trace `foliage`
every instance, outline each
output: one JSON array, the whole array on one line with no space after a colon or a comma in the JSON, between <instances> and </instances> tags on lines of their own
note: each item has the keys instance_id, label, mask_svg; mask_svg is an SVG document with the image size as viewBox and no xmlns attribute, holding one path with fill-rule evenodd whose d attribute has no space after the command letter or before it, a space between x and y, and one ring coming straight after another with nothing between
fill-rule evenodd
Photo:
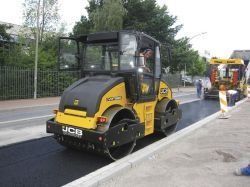
<instances>
[{"instance_id":1,"label":"foliage","mask_svg":"<svg viewBox=\"0 0 250 187\"><path fill-rule=\"evenodd\" d=\"M138 30L146 33L154 37L162 43L161 52L163 67L169 67L171 72L175 72L183 70L186 65L188 73L193 75L201 72L202 66L198 52L193 50L188 38L175 39L176 35L183 25L176 25L177 17L169 14L167 6L161 6L157 5L156 0L89 0L89 6L85 9L87 9L88 16L81 16L81 19L75 25L70 36L76 36L82 34L86 34L98 31L107 31L124 29L133 30ZM56 34L53 32L44 32L44 30L49 31L53 31L58 18L58 0L25 0L24 5L24 9L25 25L34 28L36 25L36 12L38 2L41 2L41 17L40 24L41 34L39 48L39 60L38 64L39 68L47 68L52 69L56 67L58 45L57 38L63 33ZM12 50L18 60L18 63L14 62L14 58L12 55L6 60L7 64L16 65L23 67L34 67L35 46L32 42L28 46L18 45L12 46ZM171 50L171 55L168 54Z\"/></svg>"},{"instance_id":2,"label":"foliage","mask_svg":"<svg viewBox=\"0 0 250 187\"><path fill-rule=\"evenodd\" d=\"M0 42L1 40L0 47L0 65L4 65L6 62L7 50L5 49L10 47L9 43L10 44L11 37L6 31L11 28L11 27L4 24L0 24Z\"/></svg>"},{"instance_id":3,"label":"foliage","mask_svg":"<svg viewBox=\"0 0 250 187\"><path fill-rule=\"evenodd\" d=\"M123 28L123 18L126 13L126 11L124 8L121 0L89 0L89 5L86 9L88 13L88 16L86 16L82 15L80 21L76 23L70 35L73 36L88 34L92 32L105 31L119 30Z\"/></svg>"},{"instance_id":4,"label":"foliage","mask_svg":"<svg viewBox=\"0 0 250 187\"><path fill-rule=\"evenodd\" d=\"M188 43L189 39L187 38L181 38L183 39L176 40L176 42L172 51L172 54L173 62L179 62L177 63L173 63L169 66L171 66L171 71L174 72L184 70L186 66L186 69L188 74L193 76L196 75L203 75L205 71L205 61L199 56L198 51L194 51L192 48L192 46Z\"/></svg>"},{"instance_id":5,"label":"foliage","mask_svg":"<svg viewBox=\"0 0 250 187\"><path fill-rule=\"evenodd\" d=\"M166 6L161 7L157 5L155 0L124 0L124 6L127 11L127 14L124 19L124 29L138 30L146 33L160 41L163 45L161 50L163 66L167 67L172 65L173 64L178 64L178 61L175 61L175 59L171 59L171 64L170 63L170 59L168 59L168 48L174 48L175 42L175 37L178 32L182 26L180 25L175 26L175 24L177 17L170 15Z\"/></svg>"},{"instance_id":6,"label":"foliage","mask_svg":"<svg viewBox=\"0 0 250 187\"><path fill-rule=\"evenodd\" d=\"M19 43L11 43L9 44L8 53L13 55L9 55L5 54L4 57L5 61L0 65L4 65L13 66L27 68L33 68L34 66L35 49L35 45L34 41L33 41L26 45L24 42L26 39L20 36L19 41ZM48 36L44 37L44 41L40 44L39 49L38 68L47 69L54 69L56 68L58 47L58 35L46 35Z\"/></svg>"},{"instance_id":7,"label":"foliage","mask_svg":"<svg viewBox=\"0 0 250 187\"><path fill-rule=\"evenodd\" d=\"M206 68L206 62L203 58L199 57L195 62L194 60L194 63L192 67L188 69L188 72L187 73L192 76L199 75L199 76L203 76L205 74Z\"/></svg>"},{"instance_id":8,"label":"foliage","mask_svg":"<svg viewBox=\"0 0 250 187\"><path fill-rule=\"evenodd\" d=\"M59 35L58 34L50 35L51 34L44 36L44 41L40 44L39 51L38 67L42 69L56 69L57 65L58 47L58 39Z\"/></svg>"},{"instance_id":9,"label":"foliage","mask_svg":"<svg viewBox=\"0 0 250 187\"><path fill-rule=\"evenodd\" d=\"M121 14L123 18L123 25L121 29L130 30L136 30L144 32L152 36L158 40L163 44L161 49L162 55L163 66L168 67L170 66L172 72L178 71L184 68L183 64L188 63L192 63L189 59L193 60L196 53L192 50L188 43L187 39L176 40L175 37L179 30L181 29L182 25L175 25L177 17L170 15L166 6L161 7L157 5L155 0L123 0L122 4L127 14ZM82 16L81 21L76 23L76 25L74 26L72 35L86 34L94 31L107 30L112 30L112 24L109 24L109 27L104 25L109 23L104 18L108 17L101 11L106 10L106 14L107 14L114 19L116 19L116 14L109 14L110 10L108 12L105 3L108 1L100 0L89 0L89 7L86 8L89 16L88 17ZM169 49L171 49L171 61L169 58ZM122 7L120 4L121 9L122 11Z\"/></svg>"},{"instance_id":10,"label":"foliage","mask_svg":"<svg viewBox=\"0 0 250 187\"><path fill-rule=\"evenodd\" d=\"M0 40L3 40L10 41L11 39L10 33L9 35L6 31L11 28L13 27L5 24L0 24Z\"/></svg>"},{"instance_id":11,"label":"foliage","mask_svg":"<svg viewBox=\"0 0 250 187\"><path fill-rule=\"evenodd\" d=\"M122 29L123 23L123 16L124 16L126 12L122 4L121 0L104 0L103 2L103 6L101 7L96 8L90 15L90 19L94 20L93 21L94 26L94 30L95 32L102 31L111 31L118 30Z\"/></svg>"},{"instance_id":12,"label":"foliage","mask_svg":"<svg viewBox=\"0 0 250 187\"><path fill-rule=\"evenodd\" d=\"M89 34L94 26L93 27L93 23L85 16L81 16L81 18L79 22L76 22L75 26L73 28L73 32L69 34L71 35L69 36L76 36L80 35Z\"/></svg>"},{"instance_id":13,"label":"foliage","mask_svg":"<svg viewBox=\"0 0 250 187\"><path fill-rule=\"evenodd\" d=\"M34 35L36 31L35 29L37 26L37 19L39 20L39 37L40 41L43 41L45 32L55 32L56 30L57 23L59 19L58 8L58 0L25 0L23 4L23 8L24 10L23 15L25 22L24 20L24 25L28 27L33 29L33 31ZM37 18L37 14L38 6L39 8L39 18Z\"/></svg>"}]
</instances>

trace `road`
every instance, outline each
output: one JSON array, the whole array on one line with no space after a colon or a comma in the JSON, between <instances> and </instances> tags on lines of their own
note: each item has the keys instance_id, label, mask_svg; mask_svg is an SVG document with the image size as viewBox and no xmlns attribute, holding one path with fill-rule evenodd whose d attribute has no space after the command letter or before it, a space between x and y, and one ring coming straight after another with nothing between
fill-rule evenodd
<instances>
[{"instance_id":1,"label":"road","mask_svg":"<svg viewBox=\"0 0 250 187\"><path fill-rule=\"evenodd\" d=\"M0 146L4 146L18 142L19 142L31 139L40 138L47 135L46 133L45 135L45 121L52 117L52 110L56 108L58 106L54 105L49 105L44 106L28 107L8 110L1 110L0 115Z\"/></svg>"},{"instance_id":2,"label":"road","mask_svg":"<svg viewBox=\"0 0 250 187\"><path fill-rule=\"evenodd\" d=\"M60 186L66 184L100 168L110 163L111 161L105 158L93 154L72 150L66 149L58 144L56 142L51 136L43 137L46 135L44 121L49 118L50 113L54 106L43 106L39 107L11 110L1 112L0 121L0 131L1 143L4 135L6 144L0 149L0 186ZM180 106L183 111L183 117L178 126L178 130L187 126L219 110L218 101L209 100L207 101L201 100L195 101L194 93L193 96L183 94L178 96L179 100L184 103ZM151 135L137 142L137 146L135 151L144 147L155 141L161 139L162 137L158 135ZM34 138L27 138L28 141L22 141L25 140L20 138L15 139L15 136L21 136L19 132L23 129L26 129L21 133L33 134ZM34 133L28 131L33 127ZM37 139L37 135L44 138ZM10 142L15 144L8 145ZM193 102L187 102L188 100ZM14 140L17 142L12 142Z\"/></svg>"}]
</instances>

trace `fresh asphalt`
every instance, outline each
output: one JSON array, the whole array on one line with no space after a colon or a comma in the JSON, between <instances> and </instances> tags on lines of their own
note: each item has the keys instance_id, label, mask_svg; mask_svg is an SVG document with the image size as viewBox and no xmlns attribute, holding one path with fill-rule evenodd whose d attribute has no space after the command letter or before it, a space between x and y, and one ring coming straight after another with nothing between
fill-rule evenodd
<instances>
[{"instance_id":1,"label":"fresh asphalt","mask_svg":"<svg viewBox=\"0 0 250 187\"><path fill-rule=\"evenodd\" d=\"M98 155L67 149L61 146L51 137L45 137L37 140L31 140L0 148L0 186L61 186L79 178L104 166L112 162L110 160ZM184 128L218 111L219 109L219 103L215 100L200 100L183 104L180 106L183 112L183 116L178 125L177 130ZM160 135L153 135L144 138L137 142L136 150L140 149L162 138ZM49 113L43 112L43 107L38 109L37 113L34 108L30 108L25 115L20 115L18 111L14 116L19 119L29 116L30 118L29 112L35 115L38 114L46 115ZM6 113L0 117L1 121L14 119L12 118L8 118ZM48 107L45 108L48 112Z\"/></svg>"}]
</instances>

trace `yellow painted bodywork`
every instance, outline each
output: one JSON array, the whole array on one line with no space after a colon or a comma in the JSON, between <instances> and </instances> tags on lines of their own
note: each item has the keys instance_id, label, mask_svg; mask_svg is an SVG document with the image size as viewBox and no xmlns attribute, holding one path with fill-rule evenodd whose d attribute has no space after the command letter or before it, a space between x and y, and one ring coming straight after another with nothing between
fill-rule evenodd
<instances>
[{"instance_id":1,"label":"yellow painted bodywork","mask_svg":"<svg viewBox=\"0 0 250 187\"><path fill-rule=\"evenodd\" d=\"M133 108L139 118L140 122L140 123L144 123L145 127L145 136L154 132L154 112L155 106L157 101L152 101L154 102L137 103L134 104Z\"/></svg>"},{"instance_id":2,"label":"yellow painted bodywork","mask_svg":"<svg viewBox=\"0 0 250 187\"><path fill-rule=\"evenodd\" d=\"M165 83L166 82L160 81L159 91L158 98L159 101L163 99L163 98L167 98L172 99L172 92L171 88Z\"/></svg>"},{"instance_id":3,"label":"yellow painted bodywork","mask_svg":"<svg viewBox=\"0 0 250 187\"><path fill-rule=\"evenodd\" d=\"M120 83L105 94L101 100L100 106L98 111L95 115L94 117L85 117L87 116L87 112L86 111L82 111L70 109L65 109L65 111L63 112L58 112L55 119L58 123L71 125L88 129L96 129L97 125L97 117L99 117L110 107L115 105L124 107L127 103L125 87L125 83Z\"/></svg>"},{"instance_id":4,"label":"yellow painted bodywork","mask_svg":"<svg viewBox=\"0 0 250 187\"><path fill-rule=\"evenodd\" d=\"M244 61L241 59L213 59L213 57L210 61L210 64L231 64L244 65Z\"/></svg>"},{"instance_id":5,"label":"yellow painted bodywork","mask_svg":"<svg viewBox=\"0 0 250 187\"><path fill-rule=\"evenodd\" d=\"M67 114L77 116L86 117L86 114L88 114L84 111L75 110L71 109L65 109L64 113Z\"/></svg>"},{"instance_id":6,"label":"yellow painted bodywork","mask_svg":"<svg viewBox=\"0 0 250 187\"><path fill-rule=\"evenodd\" d=\"M129 107L130 109L134 111L138 118L140 122L145 125L145 135L153 134L154 130L154 119L155 107L158 101L162 100L163 98L167 98L172 99L172 91L165 82L161 81L159 87L158 95L154 101L137 103L129 103L126 97L125 83L121 83L110 90L105 94L101 100L100 106L98 111L94 117L86 117L88 116L86 111L82 111L70 109L67 109L63 112L58 112L55 119L58 123L70 125L88 129L97 129L97 118L103 115L104 112L109 108L113 106Z\"/></svg>"},{"instance_id":7,"label":"yellow painted bodywork","mask_svg":"<svg viewBox=\"0 0 250 187\"><path fill-rule=\"evenodd\" d=\"M55 121L59 123L64 124L80 127L88 129L94 129L96 126L96 120L95 118L87 117L83 117L61 112L58 112L56 116ZM77 110L74 111L77 112Z\"/></svg>"},{"instance_id":8,"label":"yellow painted bodywork","mask_svg":"<svg viewBox=\"0 0 250 187\"><path fill-rule=\"evenodd\" d=\"M165 82L161 81L160 82L158 94L155 100L155 101L140 103L136 103L133 105L133 109L137 115L140 121L141 124L142 122L145 126L145 136L153 133L154 131L154 119L155 107L158 101L162 100L163 98L167 98L172 99L172 91L171 89Z\"/></svg>"}]
</instances>

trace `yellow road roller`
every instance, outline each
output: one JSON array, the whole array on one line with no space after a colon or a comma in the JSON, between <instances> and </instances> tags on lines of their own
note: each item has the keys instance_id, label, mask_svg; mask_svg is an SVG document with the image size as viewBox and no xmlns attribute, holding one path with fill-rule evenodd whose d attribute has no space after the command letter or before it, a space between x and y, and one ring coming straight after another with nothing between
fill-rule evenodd
<instances>
[{"instance_id":1,"label":"yellow road roller","mask_svg":"<svg viewBox=\"0 0 250 187\"><path fill-rule=\"evenodd\" d=\"M60 38L59 61L59 70L79 70L81 73L81 78L68 87L62 94L59 107L55 112L55 117L47 121L46 126L47 133L53 133L56 140L62 145L68 147L96 152L106 155L113 160L119 159L131 153L136 145L136 141L155 132L160 132L166 135L175 132L178 120L181 118L181 111L178 107L178 102L173 99L172 92L166 81L161 78L162 69L161 65L160 42L144 33L135 31L119 31L115 32L104 32L78 36L74 38L68 38L64 37Z\"/></svg>"}]
</instances>

